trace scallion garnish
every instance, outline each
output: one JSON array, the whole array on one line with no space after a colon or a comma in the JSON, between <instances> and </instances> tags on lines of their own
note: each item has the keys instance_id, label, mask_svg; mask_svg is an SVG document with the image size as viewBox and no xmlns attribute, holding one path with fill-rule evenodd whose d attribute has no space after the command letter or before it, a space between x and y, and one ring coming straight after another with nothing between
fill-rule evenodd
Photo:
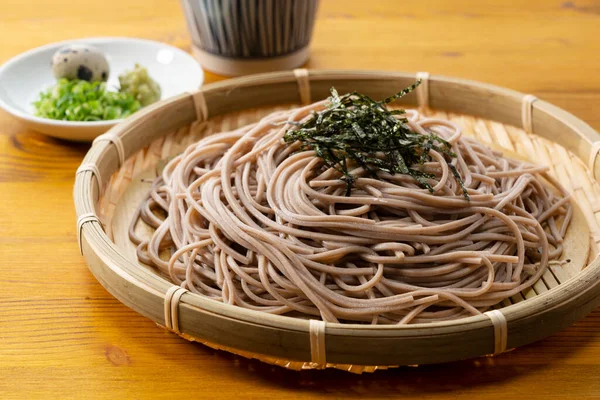
<instances>
[{"instance_id":1,"label":"scallion garnish","mask_svg":"<svg viewBox=\"0 0 600 400\"><path fill-rule=\"evenodd\" d=\"M112 120L126 117L140 109L141 105L131 94L106 90L106 82L90 82L83 80L74 80L60 79L56 85L41 93L38 100L34 102L36 116L58 120L77 121L89 121Z\"/></svg>"}]
</instances>

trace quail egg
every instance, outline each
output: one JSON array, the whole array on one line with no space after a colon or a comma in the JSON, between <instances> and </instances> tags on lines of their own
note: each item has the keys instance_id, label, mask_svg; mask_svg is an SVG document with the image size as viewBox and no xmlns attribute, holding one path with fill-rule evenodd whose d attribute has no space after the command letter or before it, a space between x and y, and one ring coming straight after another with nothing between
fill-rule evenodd
<instances>
[{"instance_id":1,"label":"quail egg","mask_svg":"<svg viewBox=\"0 0 600 400\"><path fill-rule=\"evenodd\" d=\"M105 81L108 79L109 71L108 61L102 51L95 47L87 45L73 44L61 48L53 55L51 63L54 76L58 79L65 78L70 80L75 79L79 79L89 81Z\"/></svg>"}]
</instances>

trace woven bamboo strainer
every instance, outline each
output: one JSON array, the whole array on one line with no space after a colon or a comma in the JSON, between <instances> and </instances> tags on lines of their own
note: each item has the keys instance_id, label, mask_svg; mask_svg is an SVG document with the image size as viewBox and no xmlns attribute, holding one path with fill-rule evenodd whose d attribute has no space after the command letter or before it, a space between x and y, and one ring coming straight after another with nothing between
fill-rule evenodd
<instances>
[{"instance_id":1,"label":"woven bamboo strainer","mask_svg":"<svg viewBox=\"0 0 600 400\"><path fill-rule=\"evenodd\" d=\"M127 306L185 338L248 357L293 369L335 367L358 373L393 366L443 362L497 353L544 338L580 319L600 304L600 262L597 258L600 239L600 187L595 178L600 172L600 160L596 157L600 144L600 134L572 115L546 102L510 90L475 82L423 74L297 70L244 77L205 86L200 91L165 100L141 111L96 140L77 173L74 192L80 245L91 271L105 288ZM404 98L403 107L419 107L428 115L449 119L482 142L550 167L551 172L572 194L577 210L564 246L571 263L553 265L533 287L507 300L494 312L452 321L400 326L382 326L325 323L262 313L225 304L179 289L155 271L137 262L134 245L128 240L127 231L134 210L149 188L149 181L167 160L201 137L254 122L268 113L326 97L332 85L340 92L359 91L375 98L383 98L395 90L410 85L417 76L425 79L417 92Z\"/></svg>"}]
</instances>

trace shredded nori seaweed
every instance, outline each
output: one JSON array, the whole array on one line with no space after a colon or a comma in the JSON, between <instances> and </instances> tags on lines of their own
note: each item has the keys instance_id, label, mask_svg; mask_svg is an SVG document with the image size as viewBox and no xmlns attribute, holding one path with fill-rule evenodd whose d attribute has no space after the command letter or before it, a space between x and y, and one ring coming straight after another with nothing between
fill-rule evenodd
<instances>
[{"instance_id":1,"label":"shredded nori seaweed","mask_svg":"<svg viewBox=\"0 0 600 400\"><path fill-rule=\"evenodd\" d=\"M434 176L413 167L432 160L428 150L434 150L442 154L462 189L464 197L469 200L467 191L457 169L449 162L457 156L451 151L451 145L442 138L432 133L422 134L412 131L407 124L407 119L402 117L404 110L388 110L387 105L413 91L422 82L419 80L407 88L381 101L375 101L368 96L355 92L340 96L336 90L332 88L328 106L323 111L315 112L307 119L287 131L284 137L285 143L301 142L303 150L312 148L318 157L322 158L327 166L340 172L347 186L346 195L350 195L355 179L349 172L352 165L360 166L374 178L379 179L378 172L382 171L391 174L399 173L410 175L423 187L433 193L433 187L427 182Z\"/></svg>"}]
</instances>

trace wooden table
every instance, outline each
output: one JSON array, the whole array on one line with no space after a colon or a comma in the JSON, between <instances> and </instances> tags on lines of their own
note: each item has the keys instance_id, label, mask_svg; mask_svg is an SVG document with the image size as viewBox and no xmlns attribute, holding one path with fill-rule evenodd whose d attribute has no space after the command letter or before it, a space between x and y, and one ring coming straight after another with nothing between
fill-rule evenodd
<instances>
[{"instance_id":1,"label":"wooden table","mask_svg":"<svg viewBox=\"0 0 600 400\"><path fill-rule=\"evenodd\" d=\"M0 112L0 355L0 399L61 398L200 398L227 399L235 397L288 398L330 397L477 398L600 398L600 310L572 327L541 342L498 356L442 365L402 368L357 376L337 371L292 372L191 344L161 329L112 298L89 272L77 249L72 191L74 172L89 146L55 140L27 130L7 114ZM574 1L368 1L322 0L308 68L346 68L420 71L456 76L488 82L534 94L574 113L600 131L600 3ZM0 9L0 63L32 47L67 38L107 35L136 36L167 42L189 51L189 41L179 4L171 0L133 0L86 2L30 0L21 4L15 0L3 0ZM208 73L208 83L222 78Z\"/></svg>"}]
</instances>

